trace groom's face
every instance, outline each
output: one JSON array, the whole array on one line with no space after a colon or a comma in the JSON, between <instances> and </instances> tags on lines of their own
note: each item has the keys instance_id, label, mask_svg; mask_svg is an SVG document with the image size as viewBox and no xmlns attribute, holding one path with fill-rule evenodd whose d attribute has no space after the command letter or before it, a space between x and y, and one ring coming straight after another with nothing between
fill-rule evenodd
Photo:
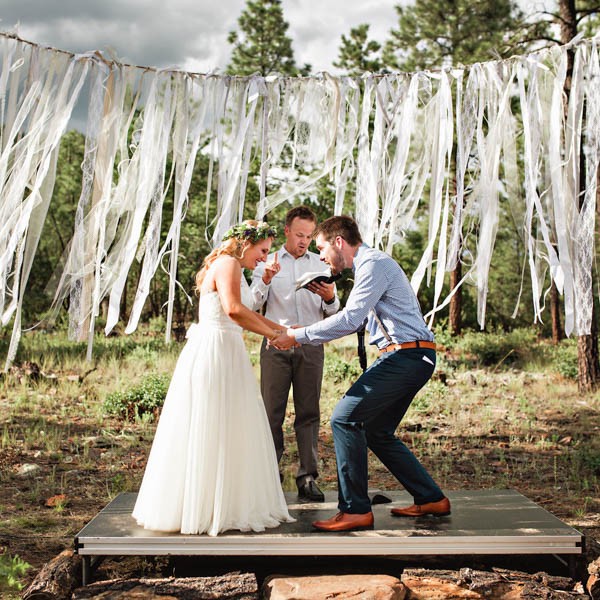
<instances>
[{"instance_id":1,"label":"groom's face","mask_svg":"<svg viewBox=\"0 0 600 600\"><path fill-rule=\"evenodd\" d=\"M315 241L320 254L320 260L329 265L331 269L332 274L335 275L342 272L346 266L344 256L341 250L335 242L333 244L326 240L325 239L322 234L318 234Z\"/></svg>"}]
</instances>

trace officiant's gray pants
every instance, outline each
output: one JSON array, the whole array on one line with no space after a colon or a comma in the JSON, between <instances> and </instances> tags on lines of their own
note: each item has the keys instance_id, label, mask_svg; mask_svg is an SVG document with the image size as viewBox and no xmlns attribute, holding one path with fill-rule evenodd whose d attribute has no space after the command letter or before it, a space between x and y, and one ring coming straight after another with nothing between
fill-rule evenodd
<instances>
[{"instance_id":1,"label":"officiant's gray pants","mask_svg":"<svg viewBox=\"0 0 600 600\"><path fill-rule=\"evenodd\" d=\"M317 462L318 458L317 451L320 416L319 404L323 371L324 349L322 345L316 346L305 345L284 352L271 347L267 350L264 340L261 349L261 390L273 437L278 461L280 461L284 451L283 423L284 423L290 388L292 386L295 411L294 425L299 457L299 465L296 477L300 479L307 475L318 476Z\"/></svg>"}]
</instances>

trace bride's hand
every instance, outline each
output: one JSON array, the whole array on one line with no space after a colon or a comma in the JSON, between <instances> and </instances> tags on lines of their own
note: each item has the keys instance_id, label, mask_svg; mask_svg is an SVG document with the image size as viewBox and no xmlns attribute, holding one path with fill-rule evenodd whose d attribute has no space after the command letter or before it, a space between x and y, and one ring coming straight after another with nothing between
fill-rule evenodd
<instances>
[{"instance_id":1,"label":"bride's hand","mask_svg":"<svg viewBox=\"0 0 600 600\"><path fill-rule=\"evenodd\" d=\"M296 342L295 338L292 333L293 330L288 329L287 331L283 330L279 334L276 338L271 338L268 343L269 346L273 346L280 350L287 350L293 347L298 347L301 345Z\"/></svg>"}]
</instances>

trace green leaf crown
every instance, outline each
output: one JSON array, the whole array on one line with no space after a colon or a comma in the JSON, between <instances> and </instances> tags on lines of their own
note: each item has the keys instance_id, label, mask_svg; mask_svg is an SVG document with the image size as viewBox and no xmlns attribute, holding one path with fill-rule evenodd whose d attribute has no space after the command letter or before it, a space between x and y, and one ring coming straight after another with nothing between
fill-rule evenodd
<instances>
[{"instance_id":1,"label":"green leaf crown","mask_svg":"<svg viewBox=\"0 0 600 600\"><path fill-rule=\"evenodd\" d=\"M276 238L277 236L277 231L275 227L270 225L266 222L259 222L256 226L248 223L241 223L232 227L224 234L223 241L234 238L244 241L247 240L252 243L256 243L260 240L266 239L271 237Z\"/></svg>"}]
</instances>

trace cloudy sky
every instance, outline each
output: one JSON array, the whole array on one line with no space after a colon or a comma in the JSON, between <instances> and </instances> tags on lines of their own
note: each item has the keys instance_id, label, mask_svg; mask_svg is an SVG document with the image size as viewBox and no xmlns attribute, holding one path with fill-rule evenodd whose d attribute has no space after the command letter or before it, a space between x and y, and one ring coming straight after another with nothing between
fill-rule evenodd
<instances>
[{"instance_id":1,"label":"cloudy sky","mask_svg":"<svg viewBox=\"0 0 600 600\"><path fill-rule=\"evenodd\" d=\"M224 68L229 60L231 46L227 42L227 32L237 28L237 19L246 5L246 0L1 0L0 5L0 31L14 31L15 25L20 36L29 41L75 52L91 50L111 50L121 61L142 66L177 67L187 71L204 72ZM297 64L311 63L314 72L325 70L337 73L331 62L337 59L341 34L349 34L350 28L362 23L370 23L370 37L381 42L387 38L389 30L397 24L395 5L408 0L283 0L284 17L288 22ZM521 0L521 4L529 12L544 0Z\"/></svg>"},{"instance_id":2,"label":"cloudy sky","mask_svg":"<svg viewBox=\"0 0 600 600\"><path fill-rule=\"evenodd\" d=\"M91 50L112 50L121 61L143 66L175 66L187 71L204 72L226 67L231 48L226 39L229 31L237 28L237 19L246 5L244 0L3 0L0 4L0 30L14 32L15 25L21 38L38 43L76 52ZM350 28L364 22L369 22L371 37L383 41L391 27L396 26L395 0L283 0L284 17L290 25L288 32L292 39L297 64L311 63L314 72L324 70L336 72L331 63L336 60L341 35L349 32Z\"/></svg>"}]
</instances>

